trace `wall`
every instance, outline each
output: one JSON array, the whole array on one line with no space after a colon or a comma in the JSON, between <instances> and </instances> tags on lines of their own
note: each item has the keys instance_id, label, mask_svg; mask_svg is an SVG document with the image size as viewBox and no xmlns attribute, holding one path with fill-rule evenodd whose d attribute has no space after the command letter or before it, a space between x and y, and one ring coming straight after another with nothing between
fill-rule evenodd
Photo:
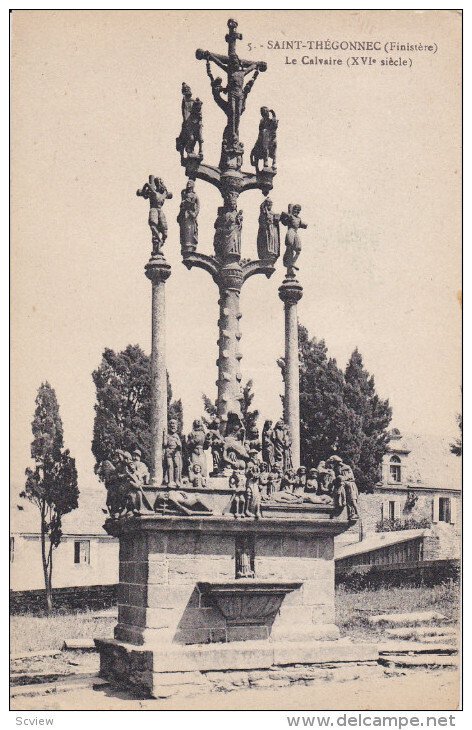
<instances>
[{"instance_id":1,"label":"wall","mask_svg":"<svg viewBox=\"0 0 472 730\"><path fill-rule=\"evenodd\" d=\"M53 571L52 578L53 588L81 586L110 585L118 583L118 553L119 549L118 540L107 536L65 536L53 554ZM22 591L44 588L44 583L41 556L41 548L39 535L26 536L14 534L14 558L10 565L11 571L11 579L10 586L13 591ZM76 540L90 540L90 564L84 563L74 564L74 544Z\"/></svg>"},{"instance_id":2,"label":"wall","mask_svg":"<svg viewBox=\"0 0 472 730\"><path fill-rule=\"evenodd\" d=\"M281 639L298 641L337 638L339 633L334 623L334 549L332 536L305 534L296 535L296 526L291 524L291 535L269 534L255 534L255 584L259 580L271 583L299 581L304 584L287 595L276 615L250 625L230 624L197 583L204 582L235 583L235 532L212 534L187 530L167 534L161 531L137 532L121 537L120 558L120 580L118 604L118 624L115 630L115 638L128 643L141 644L150 642L187 644L265 639ZM251 596L244 596L243 601L250 602Z\"/></svg>"},{"instance_id":3,"label":"wall","mask_svg":"<svg viewBox=\"0 0 472 730\"><path fill-rule=\"evenodd\" d=\"M395 518L402 520L412 519L419 522L423 519L429 520L434 537L428 550L428 559L435 559L458 558L460 552L461 500L459 495L446 490L412 490L418 497L416 504L410 509L405 509L407 498L407 491L403 488L391 488L378 489L374 494L360 494L359 501L362 523L362 530L364 537L371 535L377 531L377 524L385 516L388 520L388 504L390 500L395 501ZM451 524L439 522L438 502L440 497L448 497L451 501Z\"/></svg>"}]
</instances>

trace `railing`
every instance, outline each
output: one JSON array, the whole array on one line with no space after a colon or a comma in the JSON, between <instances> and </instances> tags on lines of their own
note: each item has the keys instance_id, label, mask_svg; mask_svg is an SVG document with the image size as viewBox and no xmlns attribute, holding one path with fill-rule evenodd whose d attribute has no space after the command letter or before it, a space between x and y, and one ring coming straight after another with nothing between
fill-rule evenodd
<instances>
[{"instance_id":1,"label":"railing","mask_svg":"<svg viewBox=\"0 0 472 730\"><path fill-rule=\"evenodd\" d=\"M426 529L431 527L431 521L427 518L423 518L419 520L416 520L412 518L408 518L403 520L399 519L395 519L381 520L376 523L376 532L387 532L416 529Z\"/></svg>"}]
</instances>

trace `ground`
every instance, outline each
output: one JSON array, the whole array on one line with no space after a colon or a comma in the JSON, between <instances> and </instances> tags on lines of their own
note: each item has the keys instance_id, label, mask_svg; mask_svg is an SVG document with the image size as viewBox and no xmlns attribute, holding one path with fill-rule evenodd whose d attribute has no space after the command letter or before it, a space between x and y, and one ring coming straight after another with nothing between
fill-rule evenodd
<instances>
[{"instance_id":1,"label":"ground","mask_svg":"<svg viewBox=\"0 0 472 730\"><path fill-rule=\"evenodd\" d=\"M12 664L13 682L17 685L38 683L31 693L18 694L12 698L12 709L191 709L240 709L321 710L325 709L454 710L459 705L459 673L453 669L431 670L385 668L379 665L352 667L343 672L336 670L332 676L317 679L313 682L280 687L272 686L270 681L256 683L252 688L162 700L140 700L114 690L95 676L98 671L98 655L93 652L61 652L56 655L14 660ZM398 611L437 610L454 623L458 620L459 595L457 585L452 584L420 588L411 587L368 590L352 593L342 588L336 589L337 621L343 634L358 642L382 640L381 629L368 626L368 615ZM84 612L72 614L57 614L50 617L25 615L11 617L11 650L13 656L29 651L60 650L65 640L111 637L116 618L108 612Z\"/></svg>"}]
</instances>

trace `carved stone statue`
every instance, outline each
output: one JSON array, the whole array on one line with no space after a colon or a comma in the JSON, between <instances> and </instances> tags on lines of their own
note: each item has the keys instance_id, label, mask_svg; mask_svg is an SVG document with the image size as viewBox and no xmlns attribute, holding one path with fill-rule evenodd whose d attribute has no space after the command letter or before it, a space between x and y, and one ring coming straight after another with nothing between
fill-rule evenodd
<instances>
[{"instance_id":1,"label":"carved stone statue","mask_svg":"<svg viewBox=\"0 0 472 730\"><path fill-rule=\"evenodd\" d=\"M256 519L260 519L262 515L261 508L261 495L259 483L259 469L257 465L254 464L246 470L246 484L245 505L245 509L244 513L246 517L253 517Z\"/></svg>"},{"instance_id":2,"label":"carved stone statue","mask_svg":"<svg viewBox=\"0 0 472 730\"><path fill-rule=\"evenodd\" d=\"M166 187L162 179L151 175L141 190L137 190L136 195L148 200L150 204L150 209L148 221L151 230L152 238L152 256L158 256L162 255L162 249L166 239L168 230L166 219L162 209L165 201L173 197L172 193L168 192Z\"/></svg>"},{"instance_id":3,"label":"carved stone statue","mask_svg":"<svg viewBox=\"0 0 472 730\"><path fill-rule=\"evenodd\" d=\"M182 491L172 490L163 490L158 492L156 498L154 506L154 511L160 514L181 514L190 516L197 515L212 515L212 510L202 497L191 494Z\"/></svg>"},{"instance_id":4,"label":"carved stone statue","mask_svg":"<svg viewBox=\"0 0 472 730\"><path fill-rule=\"evenodd\" d=\"M190 253L196 250L198 243L198 216L200 209L199 200L195 192L195 184L192 179L187 182L186 188L182 191L180 209L177 219L180 229L180 241L182 254Z\"/></svg>"},{"instance_id":5,"label":"carved stone statue","mask_svg":"<svg viewBox=\"0 0 472 730\"><path fill-rule=\"evenodd\" d=\"M280 418L275 425L273 432L274 454L275 466L285 473L292 468L291 436L288 425Z\"/></svg>"},{"instance_id":6,"label":"carved stone statue","mask_svg":"<svg viewBox=\"0 0 472 730\"><path fill-rule=\"evenodd\" d=\"M224 260L230 257L239 258L241 253L241 235L243 216L242 210L237 210L237 195L227 195L224 206L218 208L218 215L214 225L215 229L214 244L214 248L216 256Z\"/></svg>"},{"instance_id":7,"label":"carved stone statue","mask_svg":"<svg viewBox=\"0 0 472 730\"><path fill-rule=\"evenodd\" d=\"M259 163L262 159L264 169L269 166L269 157L272 161L272 168L276 170L276 152L277 148L276 133L278 125L278 121L276 117L275 112L264 106L260 109L261 115L261 119L259 125L259 132L257 140L250 154L250 162L259 171Z\"/></svg>"},{"instance_id":8,"label":"carved stone statue","mask_svg":"<svg viewBox=\"0 0 472 730\"><path fill-rule=\"evenodd\" d=\"M218 416L215 416L208 429L208 439L212 457L213 467L212 474L215 475L220 471L222 462L224 440L220 430L220 420Z\"/></svg>"},{"instance_id":9,"label":"carved stone statue","mask_svg":"<svg viewBox=\"0 0 472 730\"><path fill-rule=\"evenodd\" d=\"M271 472L275 464L274 451L274 444L273 437L272 420L266 420L263 427L262 436L262 459L265 464L267 464L269 472L270 470Z\"/></svg>"},{"instance_id":10,"label":"carved stone statue","mask_svg":"<svg viewBox=\"0 0 472 730\"><path fill-rule=\"evenodd\" d=\"M307 503L329 505L333 505L333 499L331 495L332 491L332 485L330 493L320 491L319 482L319 474L317 468L311 468L308 473L303 501ZM321 461L318 468L321 470L321 465L325 463ZM334 471L332 474L334 479ZM325 471L332 471L328 469Z\"/></svg>"},{"instance_id":11,"label":"carved stone statue","mask_svg":"<svg viewBox=\"0 0 472 730\"><path fill-rule=\"evenodd\" d=\"M359 519L358 500L358 490L351 467L343 462L339 456L333 455L326 462L328 466L332 466L335 474L333 494L335 505L339 511L346 505L347 508L349 522L355 522Z\"/></svg>"},{"instance_id":12,"label":"carved stone statue","mask_svg":"<svg viewBox=\"0 0 472 730\"><path fill-rule=\"evenodd\" d=\"M203 423L200 419L195 419L193 422L193 428L187 438L187 445L189 452L189 473L194 469L195 465L199 465L202 476L206 479L207 475L207 467L204 449L208 448L209 444L209 439Z\"/></svg>"},{"instance_id":13,"label":"carved stone statue","mask_svg":"<svg viewBox=\"0 0 472 730\"><path fill-rule=\"evenodd\" d=\"M293 205L288 205L288 213L282 213L280 217L280 222L288 228L285 239L285 251L283 259L283 264L287 269L287 277L291 278L295 278L298 267L296 264L301 251L301 242L298 233L298 229L307 229L307 224L303 223L300 218L301 206L297 204Z\"/></svg>"},{"instance_id":14,"label":"carved stone statue","mask_svg":"<svg viewBox=\"0 0 472 730\"><path fill-rule=\"evenodd\" d=\"M280 236L279 227L280 215L273 213L272 208L272 202L270 198L266 198L262 203L260 207L259 226L257 240L257 246L258 258L262 260L270 260L275 262L280 254Z\"/></svg>"},{"instance_id":15,"label":"carved stone statue","mask_svg":"<svg viewBox=\"0 0 472 730\"><path fill-rule=\"evenodd\" d=\"M199 98L193 99L191 88L183 82L182 87L182 126L180 134L176 141L176 149L180 152L182 161L185 160L185 152L187 157L194 154L195 147L198 143L198 157L203 158L202 111L202 103Z\"/></svg>"},{"instance_id":16,"label":"carved stone statue","mask_svg":"<svg viewBox=\"0 0 472 730\"><path fill-rule=\"evenodd\" d=\"M189 481L192 487L196 489L206 488L206 478L203 476L201 466L199 463L194 463L189 469Z\"/></svg>"},{"instance_id":17,"label":"carved stone statue","mask_svg":"<svg viewBox=\"0 0 472 730\"><path fill-rule=\"evenodd\" d=\"M320 461L318 465L316 470L317 474L318 490L317 489L318 494L323 495L323 494L331 496L333 491L333 483L335 478L335 474L332 468L327 465L325 461Z\"/></svg>"},{"instance_id":18,"label":"carved stone statue","mask_svg":"<svg viewBox=\"0 0 472 730\"><path fill-rule=\"evenodd\" d=\"M133 469L138 478L143 485L149 485L150 481L150 473L148 468L145 463L141 459L142 453L140 449L137 448L132 451Z\"/></svg>"},{"instance_id":19,"label":"carved stone statue","mask_svg":"<svg viewBox=\"0 0 472 730\"><path fill-rule=\"evenodd\" d=\"M359 518L358 499L358 490L351 467L344 463L340 467L340 476L343 481L346 497L346 503L349 522L357 522Z\"/></svg>"},{"instance_id":20,"label":"carved stone statue","mask_svg":"<svg viewBox=\"0 0 472 730\"><path fill-rule=\"evenodd\" d=\"M249 459L249 454L245 444L245 436L244 429L240 417L235 413L229 412L224 439L223 447L222 462L223 469L230 472L234 469L236 463L244 462L245 465Z\"/></svg>"},{"instance_id":21,"label":"carved stone statue","mask_svg":"<svg viewBox=\"0 0 472 730\"><path fill-rule=\"evenodd\" d=\"M182 482L182 444L181 439L178 433L178 425L176 419L170 419L168 426L168 432L164 436L163 445L164 465L164 482L171 486L172 485L180 486Z\"/></svg>"},{"instance_id":22,"label":"carved stone statue","mask_svg":"<svg viewBox=\"0 0 472 730\"><path fill-rule=\"evenodd\" d=\"M235 518L245 517L246 491L245 461L234 461L234 467L229 479L229 487L235 491L231 500L230 511Z\"/></svg>"},{"instance_id":23,"label":"carved stone statue","mask_svg":"<svg viewBox=\"0 0 472 730\"><path fill-rule=\"evenodd\" d=\"M112 461L106 460L99 465L97 472L100 478L104 481L107 491L107 506L110 516L115 519L126 515L139 514L143 511L153 511L143 490L143 486L149 483L149 472L145 464L140 461L140 451L136 449L135 454L139 458L134 460L128 451L117 450Z\"/></svg>"}]
</instances>

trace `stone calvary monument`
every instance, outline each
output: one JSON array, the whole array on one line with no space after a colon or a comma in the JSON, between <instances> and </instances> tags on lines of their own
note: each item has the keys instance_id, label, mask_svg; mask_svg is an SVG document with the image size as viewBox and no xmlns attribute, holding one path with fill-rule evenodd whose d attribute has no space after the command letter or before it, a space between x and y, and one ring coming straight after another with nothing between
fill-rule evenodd
<instances>
[{"instance_id":1,"label":"stone calvary monument","mask_svg":"<svg viewBox=\"0 0 472 730\"><path fill-rule=\"evenodd\" d=\"M107 489L110 516L104 525L108 533L120 537L118 619L113 640L95 640L101 655L101 675L117 685L158 697L160 686L179 681L183 673L260 669L286 665L371 658L372 647L359 648L340 638L334 617L334 537L358 519L357 491L351 469L336 454L308 473L300 461L300 446L297 305L304 291L297 278L301 229L306 229L299 204L288 205L287 212L274 213L269 195L276 174L277 116L271 108L262 106L258 136L250 155L253 172L242 172L244 146L239 137L240 124L251 90L267 64L240 59L235 43L242 38L233 19L228 21L227 56L197 49L195 58L205 61L213 98L226 117L218 167L204 163L202 104L186 83L182 84L182 126L176 144L188 181L182 192L178 219L183 264L190 270L195 266L207 272L219 289L217 415L207 429L198 419L184 441L176 421L167 419L165 336L165 284L172 271L163 254L168 228L163 206L172 196L161 179L152 175L136 195L148 200L153 253L144 270L152 285L152 455L149 473L138 452L112 454L99 470ZM285 311L285 356L279 360L285 387L283 419L265 422L261 440L257 430L246 433L241 415L240 295L246 279L259 273L271 278L280 254L280 223L287 228L283 264L287 272L278 292ZM197 179L217 187L223 199L216 216L212 256L199 251ZM242 257L243 212L238 208L241 193L258 188L264 196L260 208L256 261ZM214 65L224 72L226 80L212 74ZM207 468L207 454L211 454L212 469Z\"/></svg>"}]
</instances>

